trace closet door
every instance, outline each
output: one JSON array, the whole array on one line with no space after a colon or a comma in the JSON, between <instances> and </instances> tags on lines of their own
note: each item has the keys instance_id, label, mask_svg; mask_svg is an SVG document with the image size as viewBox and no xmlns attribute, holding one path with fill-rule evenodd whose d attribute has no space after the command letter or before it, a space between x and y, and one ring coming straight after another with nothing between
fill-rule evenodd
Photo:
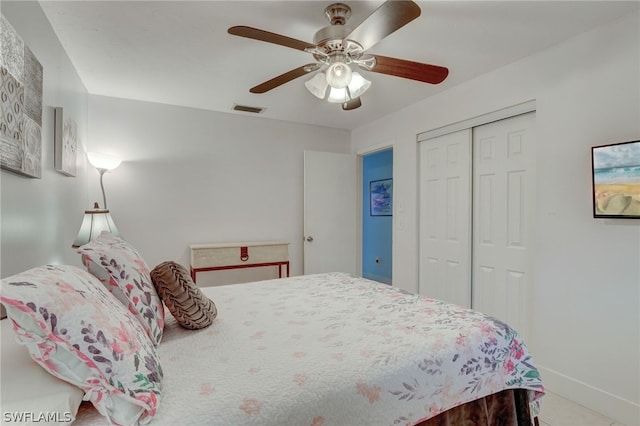
<instances>
[{"instance_id":1,"label":"closet door","mask_svg":"<svg viewBox=\"0 0 640 426\"><path fill-rule=\"evenodd\" d=\"M535 113L529 113L473 128L473 271L472 275L473 289L473 308L501 319L524 335L528 333L532 276L531 260L533 247L535 204Z\"/></svg>"},{"instance_id":2,"label":"closet door","mask_svg":"<svg viewBox=\"0 0 640 426\"><path fill-rule=\"evenodd\" d=\"M424 141L419 144L420 158L419 170L420 174L419 272L419 292L423 295L468 307L471 306L471 128Z\"/></svg>"}]
</instances>

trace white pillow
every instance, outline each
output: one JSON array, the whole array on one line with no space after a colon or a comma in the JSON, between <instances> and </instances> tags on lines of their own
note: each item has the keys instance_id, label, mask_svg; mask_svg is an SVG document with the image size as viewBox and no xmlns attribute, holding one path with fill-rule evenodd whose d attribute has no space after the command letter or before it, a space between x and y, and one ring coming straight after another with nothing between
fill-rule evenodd
<instances>
[{"instance_id":1,"label":"white pillow","mask_svg":"<svg viewBox=\"0 0 640 426\"><path fill-rule=\"evenodd\" d=\"M42 425L68 425L74 420L83 397L84 392L79 388L57 378L47 372L32 360L26 347L17 342L11 320L5 319L0 322L0 350L1 356L0 381L2 390L0 404L2 408L2 423L12 423ZM18 420L22 414L22 422Z\"/></svg>"}]
</instances>

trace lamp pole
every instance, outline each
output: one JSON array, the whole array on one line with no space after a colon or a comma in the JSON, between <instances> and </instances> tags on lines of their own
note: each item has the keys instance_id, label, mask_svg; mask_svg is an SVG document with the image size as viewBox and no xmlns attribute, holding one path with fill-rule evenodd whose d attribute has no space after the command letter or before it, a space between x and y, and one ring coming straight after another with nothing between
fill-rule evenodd
<instances>
[{"instance_id":1,"label":"lamp pole","mask_svg":"<svg viewBox=\"0 0 640 426\"><path fill-rule=\"evenodd\" d=\"M103 178L104 174L108 171L108 169L102 168L97 168L97 169L100 174L100 185L102 193L103 199L103 207L106 211L108 209L107 205L106 196L103 183Z\"/></svg>"}]
</instances>

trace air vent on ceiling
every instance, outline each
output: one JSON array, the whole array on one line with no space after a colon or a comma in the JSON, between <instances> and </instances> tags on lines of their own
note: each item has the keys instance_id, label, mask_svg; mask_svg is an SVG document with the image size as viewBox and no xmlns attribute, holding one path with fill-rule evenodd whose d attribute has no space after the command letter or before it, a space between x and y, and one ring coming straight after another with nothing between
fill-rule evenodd
<instances>
[{"instance_id":1,"label":"air vent on ceiling","mask_svg":"<svg viewBox=\"0 0 640 426\"><path fill-rule=\"evenodd\" d=\"M238 111L253 113L257 114L262 113L265 109L260 107L256 107L241 105L236 105L238 104L234 105L233 110Z\"/></svg>"}]
</instances>

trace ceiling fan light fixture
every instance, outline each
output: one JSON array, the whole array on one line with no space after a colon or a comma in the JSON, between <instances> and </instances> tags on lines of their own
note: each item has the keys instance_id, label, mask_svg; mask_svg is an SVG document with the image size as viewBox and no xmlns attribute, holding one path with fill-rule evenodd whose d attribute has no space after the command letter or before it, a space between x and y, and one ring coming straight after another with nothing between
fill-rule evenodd
<instances>
[{"instance_id":1,"label":"ceiling fan light fixture","mask_svg":"<svg viewBox=\"0 0 640 426\"><path fill-rule=\"evenodd\" d=\"M333 63L327 68L326 73L326 79L328 84L333 88L337 89L341 89L347 87L351 81L353 73L349 65L340 61L338 61Z\"/></svg>"},{"instance_id":2,"label":"ceiling fan light fixture","mask_svg":"<svg viewBox=\"0 0 640 426\"><path fill-rule=\"evenodd\" d=\"M306 88L315 96L320 99L325 99L326 93L329 86L324 72L317 72L315 76L305 82Z\"/></svg>"},{"instance_id":3,"label":"ceiling fan light fixture","mask_svg":"<svg viewBox=\"0 0 640 426\"><path fill-rule=\"evenodd\" d=\"M331 103L344 103L359 97L371 86L371 82L363 77L359 72L352 72L352 78L347 86L340 88L331 87L328 83L327 71L316 73L313 77L305 82L305 87L315 96L320 99L326 100Z\"/></svg>"}]
</instances>

